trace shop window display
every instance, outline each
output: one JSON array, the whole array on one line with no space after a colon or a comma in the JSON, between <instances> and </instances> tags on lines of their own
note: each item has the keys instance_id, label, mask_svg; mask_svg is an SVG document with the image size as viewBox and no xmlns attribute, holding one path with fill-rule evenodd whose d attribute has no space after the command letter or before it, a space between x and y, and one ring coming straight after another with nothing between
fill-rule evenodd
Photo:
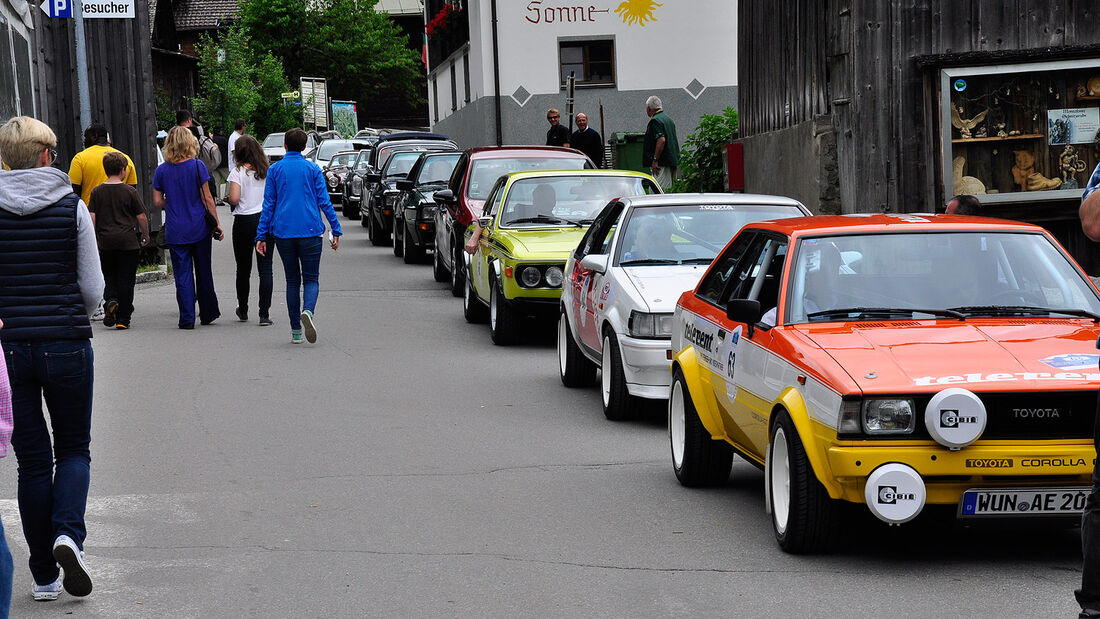
<instances>
[{"instance_id":1,"label":"shop window display","mask_svg":"<svg viewBox=\"0 0 1100 619\"><path fill-rule=\"evenodd\" d=\"M1100 60L1071 61L944 69L941 73L941 129L944 148L944 198L963 193L979 195L982 203L1032 202L1079 197L1100 156Z\"/></svg>"}]
</instances>

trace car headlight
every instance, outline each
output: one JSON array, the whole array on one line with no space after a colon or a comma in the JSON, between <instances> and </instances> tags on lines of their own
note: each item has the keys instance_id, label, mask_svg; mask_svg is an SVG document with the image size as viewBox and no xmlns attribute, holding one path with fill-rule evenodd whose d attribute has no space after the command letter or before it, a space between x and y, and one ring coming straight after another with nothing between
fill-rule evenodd
<instances>
[{"instance_id":1,"label":"car headlight","mask_svg":"<svg viewBox=\"0 0 1100 619\"><path fill-rule=\"evenodd\" d=\"M637 338L658 339L671 339L673 324L673 313L648 313L632 310L628 324L630 336Z\"/></svg>"},{"instance_id":2,"label":"car headlight","mask_svg":"<svg viewBox=\"0 0 1100 619\"><path fill-rule=\"evenodd\" d=\"M546 271L545 275L546 283L551 287L557 288L561 286L563 281L563 274L561 268L557 266L551 266Z\"/></svg>"},{"instance_id":3,"label":"car headlight","mask_svg":"<svg viewBox=\"0 0 1100 619\"><path fill-rule=\"evenodd\" d=\"M542 275L538 268L532 266L529 266L522 268L520 281L527 287L532 288L538 286L542 278Z\"/></svg>"},{"instance_id":4,"label":"car headlight","mask_svg":"<svg viewBox=\"0 0 1100 619\"><path fill-rule=\"evenodd\" d=\"M436 212L436 206L424 204L425 205L420 205L420 211L418 217L421 219L433 219Z\"/></svg>"},{"instance_id":5,"label":"car headlight","mask_svg":"<svg viewBox=\"0 0 1100 619\"><path fill-rule=\"evenodd\" d=\"M335 188L338 184L337 178L333 175L327 175L326 177L328 186L331 188Z\"/></svg>"},{"instance_id":6,"label":"car headlight","mask_svg":"<svg viewBox=\"0 0 1100 619\"><path fill-rule=\"evenodd\" d=\"M914 400L904 399L868 399L863 401L862 410L862 424L865 432L872 435L893 434L908 434L914 431L916 419Z\"/></svg>"}]
</instances>

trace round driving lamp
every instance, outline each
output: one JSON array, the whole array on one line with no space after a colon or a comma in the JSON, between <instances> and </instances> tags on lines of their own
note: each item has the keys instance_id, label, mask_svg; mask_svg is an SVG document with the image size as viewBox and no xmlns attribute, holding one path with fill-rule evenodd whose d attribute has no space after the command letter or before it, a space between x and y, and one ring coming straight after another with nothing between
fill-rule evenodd
<instances>
[{"instance_id":1,"label":"round driving lamp","mask_svg":"<svg viewBox=\"0 0 1100 619\"><path fill-rule=\"evenodd\" d=\"M552 287L561 287L563 280L563 272L557 265L547 268L545 276L547 284Z\"/></svg>"},{"instance_id":2,"label":"round driving lamp","mask_svg":"<svg viewBox=\"0 0 1100 619\"><path fill-rule=\"evenodd\" d=\"M521 273L521 280L524 285L528 287L536 287L539 283L541 279L541 272L536 268L528 265Z\"/></svg>"}]
</instances>

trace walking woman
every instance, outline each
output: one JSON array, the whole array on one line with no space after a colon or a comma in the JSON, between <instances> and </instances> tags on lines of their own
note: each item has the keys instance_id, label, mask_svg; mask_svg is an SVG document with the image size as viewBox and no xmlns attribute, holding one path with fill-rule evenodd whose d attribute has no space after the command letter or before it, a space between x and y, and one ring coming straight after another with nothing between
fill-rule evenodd
<instances>
[{"instance_id":1,"label":"walking woman","mask_svg":"<svg viewBox=\"0 0 1100 619\"><path fill-rule=\"evenodd\" d=\"M179 309L179 329L194 329L196 295L199 309L199 318L202 325L212 324L220 315L211 269L211 236L221 240L222 230L208 183L210 175L203 163L195 158L198 151L198 142L187 128L178 126L170 131L165 142L165 162L157 167L153 178L154 200L157 207L164 209L166 243L170 252ZM212 216L213 228L209 227L206 212Z\"/></svg>"},{"instance_id":2,"label":"walking woman","mask_svg":"<svg viewBox=\"0 0 1100 619\"><path fill-rule=\"evenodd\" d=\"M235 164L228 177L228 199L233 215L232 242L236 265L237 318L242 322L248 320L250 284L253 260L255 256L259 280L259 326L273 325L269 312L271 304L273 282L271 254L263 255L256 252L255 239L263 204L265 184L269 163L261 146L255 138L249 135L241 135L235 142L232 158Z\"/></svg>"}]
</instances>

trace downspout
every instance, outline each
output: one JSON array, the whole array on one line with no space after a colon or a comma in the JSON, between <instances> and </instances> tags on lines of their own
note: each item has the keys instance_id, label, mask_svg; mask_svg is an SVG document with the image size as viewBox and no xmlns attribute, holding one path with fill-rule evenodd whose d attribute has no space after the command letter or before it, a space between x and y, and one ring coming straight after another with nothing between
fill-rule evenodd
<instances>
[{"instance_id":1,"label":"downspout","mask_svg":"<svg viewBox=\"0 0 1100 619\"><path fill-rule=\"evenodd\" d=\"M502 116L500 86L497 17L497 4L496 0L491 0L491 17L492 39L493 62L494 82L494 98L496 137L496 146L503 146L502 129Z\"/></svg>"}]
</instances>

